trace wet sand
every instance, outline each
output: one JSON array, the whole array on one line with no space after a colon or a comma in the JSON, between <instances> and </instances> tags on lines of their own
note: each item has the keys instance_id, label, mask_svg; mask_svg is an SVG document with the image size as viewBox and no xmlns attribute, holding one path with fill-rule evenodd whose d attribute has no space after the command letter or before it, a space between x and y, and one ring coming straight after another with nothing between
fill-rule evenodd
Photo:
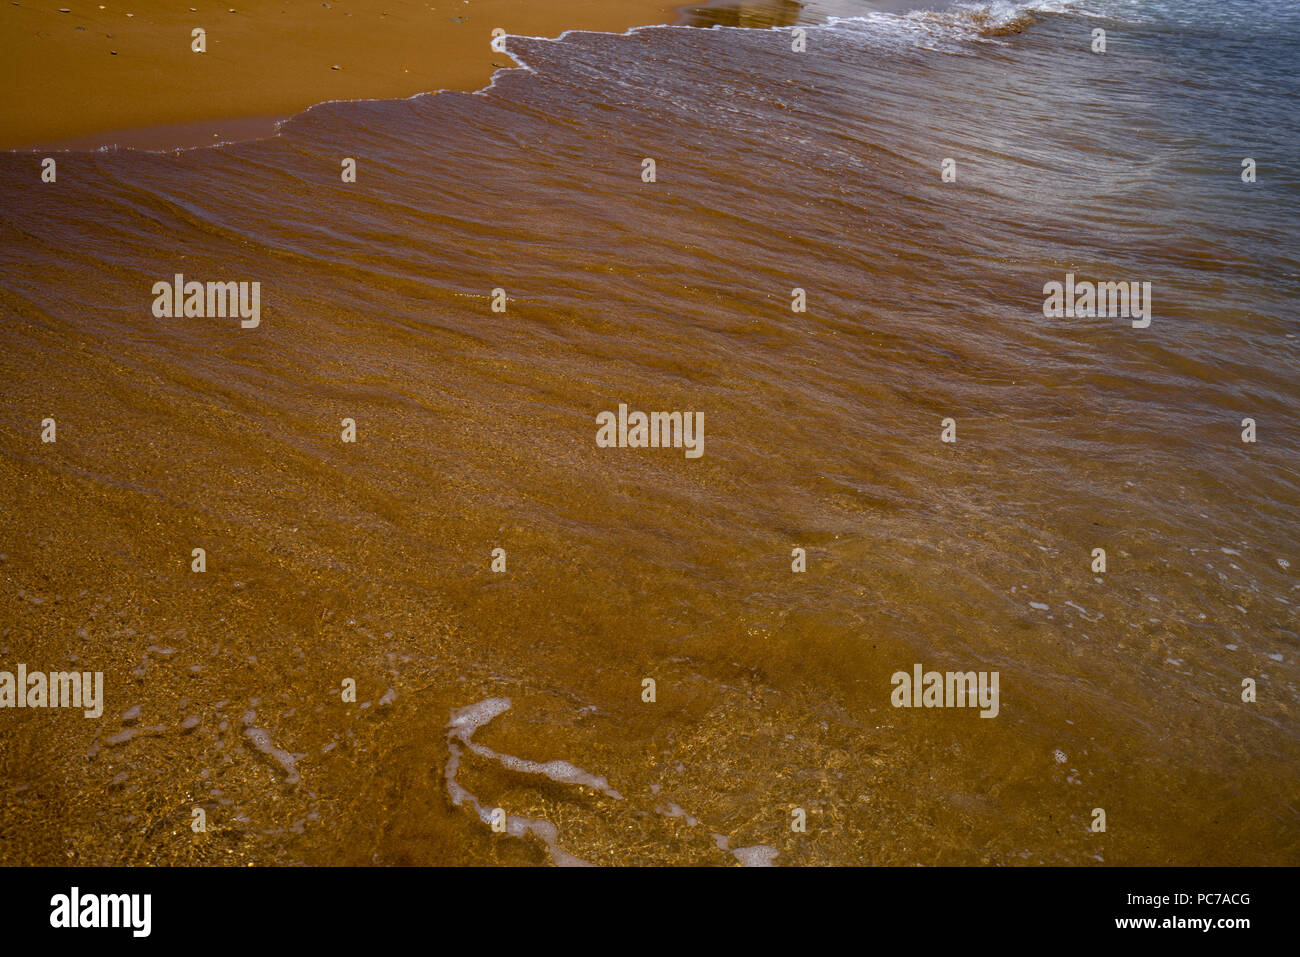
<instances>
[{"instance_id":1,"label":"wet sand","mask_svg":"<svg viewBox=\"0 0 1300 957\"><path fill-rule=\"evenodd\" d=\"M1293 865L1300 857L1300 662L1297 656L1300 264L1292 237L1300 183L1262 161L1257 184L1239 179L1237 151L1295 156L1295 132L1273 119L1300 95L1286 67L1300 21L1257 29L1251 46L1153 21L1101 20L1130 45L1101 72L1084 44L1096 18L1057 14L989 19L960 13L811 26L805 55L774 31L661 29L508 43L531 70L503 70L489 91L320 106L261 141L171 153L108 151L58 156L57 179L42 180L37 153L0 156L0 864L846 864ZM1067 275L1154 284L1151 327L1117 316L1048 318L1043 285ZM598 415L621 407L704 413L703 452L600 444ZM995 718L960 703L899 707L892 679L917 669L1001 676ZM248 329L230 312L158 315L154 284L191 280L261 284L259 323ZM102 714L4 702L4 672L103 674ZM1263 65L1260 107L1243 112L1233 80ZM343 145L359 161L355 182L341 177Z\"/></svg>"},{"instance_id":2,"label":"wet sand","mask_svg":"<svg viewBox=\"0 0 1300 957\"><path fill-rule=\"evenodd\" d=\"M568 28L620 32L632 26L675 22L676 4L654 0L556 0L543 4L506 0L386 0L382 3L258 0L189 5L140 0L102 4L54 0L12 0L0 8L0 56L8 66L7 91L0 108L0 148L92 148L113 144L161 150L270 135L276 122L327 100L405 97L441 89L474 90L487 84L494 69L513 62L490 46L494 28L521 35L556 37ZM206 53L192 51L192 30L204 29Z\"/></svg>"}]
</instances>

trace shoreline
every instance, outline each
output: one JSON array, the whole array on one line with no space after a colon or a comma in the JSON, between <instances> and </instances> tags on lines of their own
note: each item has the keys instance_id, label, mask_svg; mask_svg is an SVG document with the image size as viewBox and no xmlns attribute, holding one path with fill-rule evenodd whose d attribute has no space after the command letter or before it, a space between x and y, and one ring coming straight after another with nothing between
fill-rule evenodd
<instances>
[{"instance_id":1,"label":"shoreline","mask_svg":"<svg viewBox=\"0 0 1300 957\"><path fill-rule=\"evenodd\" d=\"M513 0L384 0L383 9L350 9L347 0L301 4L291 11L270 0L235 0L239 7L174 7L159 0L120 0L65 8L43 0L23 0L0 7L0 54L12 67L14 80L0 110L0 149L10 151L68 151L118 147L162 151L266 138L283 122L323 102L403 98L446 90L473 91L487 87L495 70L516 65L510 56L491 47L494 28L516 35L556 37L571 29L620 33L635 27L683 23L692 7L677 0L623 0L614 7L599 0L564 0L541 7Z\"/></svg>"},{"instance_id":2,"label":"shoreline","mask_svg":"<svg viewBox=\"0 0 1300 957\"><path fill-rule=\"evenodd\" d=\"M349 11L343 1L312 3L291 13L270 0L242 0L240 8L188 8L178 15L159 0L117 0L135 9L98 3L81 8L62 8L43 0L12 1L0 9L0 54L13 66L15 81L0 108L0 151L20 152L131 149L160 152L236 143L276 136L280 125L322 103L407 98L446 91L472 92L486 88L497 69L520 67L507 53L491 49L492 31L499 28L512 35L555 38L572 31L619 33L650 26L784 26L803 21L811 5L803 0L706 0L701 5L672 0L622 0L615 9L600 0L564 0L541 9L518 0L385 0L386 12ZM190 49L199 42L190 35L202 22L215 24L202 35L202 53Z\"/></svg>"}]
</instances>

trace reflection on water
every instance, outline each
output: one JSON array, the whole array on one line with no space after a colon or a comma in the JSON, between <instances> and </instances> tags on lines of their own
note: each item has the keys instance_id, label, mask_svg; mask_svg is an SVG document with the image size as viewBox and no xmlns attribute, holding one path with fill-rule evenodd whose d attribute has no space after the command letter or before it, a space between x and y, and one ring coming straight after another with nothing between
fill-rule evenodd
<instances>
[{"instance_id":1,"label":"reflection on water","mask_svg":"<svg viewBox=\"0 0 1300 957\"><path fill-rule=\"evenodd\" d=\"M915 11L943 11L953 6L955 0L806 0L742 0L738 2L719 0L714 3L679 8L678 25L706 28L714 26L761 28L790 26L799 23L809 24L824 23L830 17L848 18L873 13L901 13Z\"/></svg>"},{"instance_id":2,"label":"reflection on water","mask_svg":"<svg viewBox=\"0 0 1300 957\"><path fill-rule=\"evenodd\" d=\"M799 22L806 5L796 0L748 0L738 3L729 2L680 8L677 24L685 26L706 27L719 26L763 28L792 25Z\"/></svg>"}]
</instances>

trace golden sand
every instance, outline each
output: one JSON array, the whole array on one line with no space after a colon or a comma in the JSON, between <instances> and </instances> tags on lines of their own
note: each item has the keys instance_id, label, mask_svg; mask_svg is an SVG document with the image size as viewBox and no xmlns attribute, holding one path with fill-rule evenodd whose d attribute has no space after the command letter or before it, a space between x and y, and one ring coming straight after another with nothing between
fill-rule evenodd
<instances>
[{"instance_id":1,"label":"golden sand","mask_svg":"<svg viewBox=\"0 0 1300 957\"><path fill-rule=\"evenodd\" d=\"M193 6L141 0L102 4L57 0L9 0L0 10L0 57L8 66L6 95L0 105L0 149L59 145L82 148L113 144L163 149L271 133L275 122L326 100L403 97L441 89L473 90L485 86L496 67L512 65L509 56L491 49L492 30L532 36L557 36L568 28L618 32L636 25L672 22L676 5L655 0L556 0L541 5L513 0L383 0L369 3L344 0L239 0ZM203 29L206 53L193 52L193 30Z\"/></svg>"}]
</instances>

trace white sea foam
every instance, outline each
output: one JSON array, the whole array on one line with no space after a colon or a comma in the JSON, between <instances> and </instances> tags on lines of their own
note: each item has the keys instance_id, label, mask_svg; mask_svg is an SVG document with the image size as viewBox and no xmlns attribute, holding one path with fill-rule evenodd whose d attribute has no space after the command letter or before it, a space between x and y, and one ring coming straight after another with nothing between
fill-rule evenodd
<instances>
[{"instance_id":1,"label":"white sea foam","mask_svg":"<svg viewBox=\"0 0 1300 957\"><path fill-rule=\"evenodd\" d=\"M624 800L623 796L611 787L604 776L592 774L563 759L539 762L497 752L472 740L477 731L512 707L511 699L494 696L451 712L447 728L448 757L444 773L448 795L454 807L469 807L483 823L490 826L495 808L485 804L456 780L465 748L475 756L494 762L511 771L540 775L556 782L590 788L617 800ZM560 845L558 830L551 821L507 814L505 818L505 833L515 838L536 837L546 846L553 862L559 866L591 866L589 862L575 856ZM733 849L726 835L715 832L712 836L717 847L730 853L745 866L771 866L779 851L766 845L757 845ZM684 818L688 826L695 827L701 822L674 802L669 802L667 809L658 806L656 813L668 818ZM651 793L657 794L661 788L652 784Z\"/></svg>"},{"instance_id":2,"label":"white sea foam","mask_svg":"<svg viewBox=\"0 0 1300 957\"><path fill-rule=\"evenodd\" d=\"M460 763L462 745L478 756L497 762L508 769L522 773L539 774L557 782L590 787L619 800L622 796L611 788L603 777L593 775L568 762L560 760L537 762L499 753L472 741L473 733L512 707L511 699L496 697L452 711L448 727L449 756L445 771L445 776L449 798L457 808L468 804L485 824L491 824L494 809L483 805L476 796L459 784L456 779ZM554 863L559 866L591 866L587 862L566 851L560 844L556 827L549 821L506 814L505 833L517 838L533 835L545 844Z\"/></svg>"},{"instance_id":3,"label":"white sea foam","mask_svg":"<svg viewBox=\"0 0 1300 957\"><path fill-rule=\"evenodd\" d=\"M276 746L271 738L269 732L264 729L250 727L246 729L245 733L256 749L275 760L286 772L285 783L296 783L301 780L296 764L297 757Z\"/></svg>"},{"instance_id":4,"label":"white sea foam","mask_svg":"<svg viewBox=\"0 0 1300 957\"><path fill-rule=\"evenodd\" d=\"M766 845L756 845L748 847L735 849L731 853L746 867L772 867L779 852L776 849Z\"/></svg>"},{"instance_id":5,"label":"white sea foam","mask_svg":"<svg viewBox=\"0 0 1300 957\"><path fill-rule=\"evenodd\" d=\"M250 708L242 716L242 722L245 726L245 734L256 749L278 763L286 772L285 783L290 784L298 783L301 779L297 766L297 760L306 755L290 753L277 746L267 730L253 726L256 719L256 711Z\"/></svg>"}]
</instances>

